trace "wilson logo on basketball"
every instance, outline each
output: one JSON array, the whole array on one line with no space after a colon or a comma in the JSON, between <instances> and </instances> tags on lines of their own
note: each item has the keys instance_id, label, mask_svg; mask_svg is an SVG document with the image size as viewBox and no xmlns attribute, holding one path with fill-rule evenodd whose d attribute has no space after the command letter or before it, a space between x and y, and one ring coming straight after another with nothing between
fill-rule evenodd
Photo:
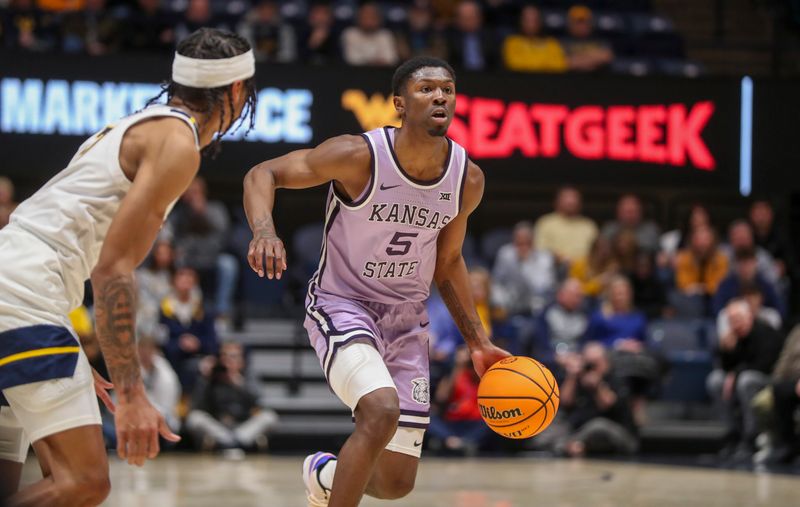
<instances>
[{"instance_id":1,"label":"wilson logo on basketball","mask_svg":"<svg viewBox=\"0 0 800 507\"><path fill-rule=\"evenodd\" d=\"M523 412L518 408L516 408L509 410L498 411L495 407L488 407L479 404L480 410L483 418L489 420L503 420L521 416Z\"/></svg>"}]
</instances>

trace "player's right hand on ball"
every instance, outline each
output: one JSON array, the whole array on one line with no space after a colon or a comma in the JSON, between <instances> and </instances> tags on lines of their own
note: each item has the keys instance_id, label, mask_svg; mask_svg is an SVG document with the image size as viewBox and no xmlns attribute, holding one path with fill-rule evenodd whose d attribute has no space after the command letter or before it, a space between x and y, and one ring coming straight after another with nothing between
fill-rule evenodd
<instances>
[{"instance_id":1,"label":"player's right hand on ball","mask_svg":"<svg viewBox=\"0 0 800 507\"><path fill-rule=\"evenodd\" d=\"M267 276L270 279L275 278L280 279L283 273L287 268L285 247L282 241L275 235L267 236L255 236L251 242L248 252L248 261L252 269L261 277Z\"/></svg>"},{"instance_id":2,"label":"player's right hand on ball","mask_svg":"<svg viewBox=\"0 0 800 507\"><path fill-rule=\"evenodd\" d=\"M115 419L117 439L117 453L120 458L126 460L130 465L142 466L146 459L153 459L160 453L159 435L170 442L180 442L180 437L172 432L167 425L163 416L152 405L143 394L133 395L129 401L118 403L115 415Z\"/></svg>"}]
</instances>

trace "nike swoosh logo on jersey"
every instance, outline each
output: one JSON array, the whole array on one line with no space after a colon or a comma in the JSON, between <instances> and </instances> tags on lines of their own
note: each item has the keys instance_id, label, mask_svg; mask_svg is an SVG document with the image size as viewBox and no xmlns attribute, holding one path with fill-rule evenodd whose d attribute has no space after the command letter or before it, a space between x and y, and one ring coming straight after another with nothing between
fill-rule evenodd
<instances>
[{"instance_id":1,"label":"nike swoosh logo on jersey","mask_svg":"<svg viewBox=\"0 0 800 507\"><path fill-rule=\"evenodd\" d=\"M422 444L422 442L418 442L416 441L413 443L414 447L420 447Z\"/></svg>"},{"instance_id":2,"label":"nike swoosh logo on jersey","mask_svg":"<svg viewBox=\"0 0 800 507\"><path fill-rule=\"evenodd\" d=\"M380 185L380 190L388 190L399 187L400 186L399 184L397 185L386 186L383 184Z\"/></svg>"},{"instance_id":3,"label":"nike swoosh logo on jersey","mask_svg":"<svg viewBox=\"0 0 800 507\"><path fill-rule=\"evenodd\" d=\"M424 327L423 328L429 325L430 321L426 321L428 322L420 323L420 327Z\"/></svg>"}]
</instances>

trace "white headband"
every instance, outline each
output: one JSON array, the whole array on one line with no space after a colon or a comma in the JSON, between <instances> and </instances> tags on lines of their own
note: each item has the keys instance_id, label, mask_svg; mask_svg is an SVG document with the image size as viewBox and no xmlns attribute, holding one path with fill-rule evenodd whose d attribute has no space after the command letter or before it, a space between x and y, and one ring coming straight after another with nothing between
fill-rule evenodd
<instances>
[{"instance_id":1,"label":"white headband","mask_svg":"<svg viewBox=\"0 0 800 507\"><path fill-rule=\"evenodd\" d=\"M255 73L255 62L253 51L249 50L243 54L228 58L212 59L200 59L188 57L175 53L172 69L172 80L176 83L186 86L197 88L215 88L228 85L236 81L252 77Z\"/></svg>"}]
</instances>

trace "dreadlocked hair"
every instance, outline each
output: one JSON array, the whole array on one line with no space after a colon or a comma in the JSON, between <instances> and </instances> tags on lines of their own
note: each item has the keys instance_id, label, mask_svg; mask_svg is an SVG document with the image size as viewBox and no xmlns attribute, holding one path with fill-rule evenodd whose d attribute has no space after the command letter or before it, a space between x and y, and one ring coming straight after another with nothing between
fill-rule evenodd
<instances>
[{"instance_id":1,"label":"dreadlocked hair","mask_svg":"<svg viewBox=\"0 0 800 507\"><path fill-rule=\"evenodd\" d=\"M220 152L222 139L229 131L236 132L247 119L248 125L246 134L254 128L257 96L255 81L252 77L243 81L244 88L247 95L242 114L238 122L233 118L227 119L224 104L226 100L230 114L234 114L234 107L230 85L214 88L198 88L181 85L170 80L162 84L161 92L147 102L147 106L159 102L166 93L167 102L177 97L191 110L209 117L215 111L219 111L219 124L217 134L210 144L202 149L202 155L214 158ZM182 40L177 47L177 52L183 56L199 59L216 59L233 57L244 53L251 49L250 44L242 37L237 34L210 28L201 28Z\"/></svg>"}]
</instances>

